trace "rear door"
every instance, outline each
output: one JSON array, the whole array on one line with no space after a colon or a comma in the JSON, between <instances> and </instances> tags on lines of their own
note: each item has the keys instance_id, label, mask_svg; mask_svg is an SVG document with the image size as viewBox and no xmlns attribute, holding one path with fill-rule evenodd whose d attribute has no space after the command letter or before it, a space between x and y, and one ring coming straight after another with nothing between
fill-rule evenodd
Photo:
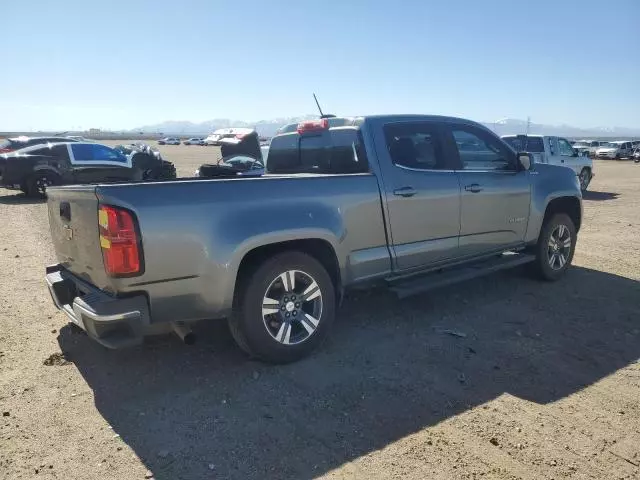
<instances>
[{"instance_id":1,"label":"rear door","mask_svg":"<svg viewBox=\"0 0 640 480\"><path fill-rule=\"evenodd\" d=\"M505 144L488 131L475 126L451 124L448 128L448 140L453 147L457 174L461 188L459 253L464 256L482 254L502 250L523 243L528 221L530 205L530 180L529 173L518 168L516 156Z\"/></svg>"},{"instance_id":2,"label":"rear door","mask_svg":"<svg viewBox=\"0 0 640 480\"><path fill-rule=\"evenodd\" d=\"M114 181L125 181L135 179L135 173L131 167L131 159L118 151L103 145L84 143L78 143L76 144L70 144L71 158L71 164L75 183L94 183Z\"/></svg>"},{"instance_id":3,"label":"rear door","mask_svg":"<svg viewBox=\"0 0 640 480\"><path fill-rule=\"evenodd\" d=\"M383 174L383 195L385 196L390 227L390 241L395 262L394 268L399 271L422 267L455 258L458 254L458 238L460 227L460 186L452 165L448 164L449 157L444 154L439 124L427 121L387 123L383 128L384 136L376 141L379 164Z\"/></svg>"}]
</instances>

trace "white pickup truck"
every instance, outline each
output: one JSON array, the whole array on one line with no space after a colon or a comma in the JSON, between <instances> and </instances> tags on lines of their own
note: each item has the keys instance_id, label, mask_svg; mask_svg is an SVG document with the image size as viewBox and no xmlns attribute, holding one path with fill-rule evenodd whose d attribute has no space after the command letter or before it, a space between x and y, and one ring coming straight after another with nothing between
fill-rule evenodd
<instances>
[{"instance_id":1,"label":"white pickup truck","mask_svg":"<svg viewBox=\"0 0 640 480\"><path fill-rule=\"evenodd\" d=\"M508 143L514 150L521 152L530 152L535 163L543 163L568 167L574 170L579 179L582 192L586 191L594 175L593 170L593 162L586 152L580 152L572 147L568 140L563 137L535 135L506 135L501 138Z\"/></svg>"}]
</instances>

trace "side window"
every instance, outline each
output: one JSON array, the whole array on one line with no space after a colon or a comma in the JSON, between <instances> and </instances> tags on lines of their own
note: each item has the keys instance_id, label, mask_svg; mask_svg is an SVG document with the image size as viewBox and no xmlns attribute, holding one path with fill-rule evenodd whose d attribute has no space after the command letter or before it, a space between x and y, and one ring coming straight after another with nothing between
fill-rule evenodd
<instances>
[{"instance_id":1,"label":"side window","mask_svg":"<svg viewBox=\"0 0 640 480\"><path fill-rule=\"evenodd\" d=\"M122 153L108 147L102 145L96 144L91 145L92 149L92 157L94 161L105 161L123 163L127 163L127 159Z\"/></svg>"},{"instance_id":2,"label":"side window","mask_svg":"<svg viewBox=\"0 0 640 480\"><path fill-rule=\"evenodd\" d=\"M93 161L93 157L92 146L91 144L83 144L80 143L76 144L71 144L71 148L75 162L82 162Z\"/></svg>"},{"instance_id":3,"label":"side window","mask_svg":"<svg viewBox=\"0 0 640 480\"><path fill-rule=\"evenodd\" d=\"M69 160L68 149L67 145L61 144L63 145L56 145L51 148L51 153L57 160L62 161L67 161Z\"/></svg>"},{"instance_id":4,"label":"side window","mask_svg":"<svg viewBox=\"0 0 640 480\"><path fill-rule=\"evenodd\" d=\"M47 146L43 146L43 147L32 150L28 152L28 155L41 156L50 156L51 154L50 150Z\"/></svg>"},{"instance_id":5,"label":"side window","mask_svg":"<svg viewBox=\"0 0 640 480\"><path fill-rule=\"evenodd\" d=\"M513 164L512 159L513 155L498 140L483 132L474 128L462 127L452 127L452 132L453 138L456 144L463 170L510 170Z\"/></svg>"},{"instance_id":6,"label":"side window","mask_svg":"<svg viewBox=\"0 0 640 480\"><path fill-rule=\"evenodd\" d=\"M443 154L438 132L435 126L429 123L399 123L386 125L384 129L387 147L392 161L397 166L426 170L448 169Z\"/></svg>"},{"instance_id":7,"label":"side window","mask_svg":"<svg viewBox=\"0 0 640 480\"><path fill-rule=\"evenodd\" d=\"M351 173L364 173L368 172L368 163L364 147L361 141L361 134L357 129L350 128L332 130L330 134L331 142L330 171L333 173L340 173L344 174Z\"/></svg>"},{"instance_id":8,"label":"side window","mask_svg":"<svg viewBox=\"0 0 640 480\"><path fill-rule=\"evenodd\" d=\"M574 152L574 151L572 147L566 139L560 138L558 139L560 155L563 156L573 156Z\"/></svg>"}]
</instances>

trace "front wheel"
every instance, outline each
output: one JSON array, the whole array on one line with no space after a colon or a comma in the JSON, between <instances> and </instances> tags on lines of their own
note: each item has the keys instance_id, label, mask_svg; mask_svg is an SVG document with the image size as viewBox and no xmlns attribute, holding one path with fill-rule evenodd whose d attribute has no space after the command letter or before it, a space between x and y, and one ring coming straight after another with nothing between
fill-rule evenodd
<instances>
[{"instance_id":1,"label":"front wheel","mask_svg":"<svg viewBox=\"0 0 640 480\"><path fill-rule=\"evenodd\" d=\"M591 179L591 173L589 169L587 168L583 168L579 175L580 187L583 192L586 191L590 183Z\"/></svg>"},{"instance_id":2,"label":"front wheel","mask_svg":"<svg viewBox=\"0 0 640 480\"><path fill-rule=\"evenodd\" d=\"M326 336L335 317L335 290L332 280L325 269L318 261L306 254L299 252L287 252L275 256L260 265L248 278L244 285L239 287L233 313L229 321L230 330L238 345L250 355L272 363L288 363L305 357L315 349Z\"/></svg>"},{"instance_id":3,"label":"front wheel","mask_svg":"<svg viewBox=\"0 0 640 480\"><path fill-rule=\"evenodd\" d=\"M569 216L563 213L558 213L549 218L543 225L534 251L536 259L531 265L534 274L539 278L549 281L554 281L559 279L565 273L572 261L577 237L574 223Z\"/></svg>"}]
</instances>

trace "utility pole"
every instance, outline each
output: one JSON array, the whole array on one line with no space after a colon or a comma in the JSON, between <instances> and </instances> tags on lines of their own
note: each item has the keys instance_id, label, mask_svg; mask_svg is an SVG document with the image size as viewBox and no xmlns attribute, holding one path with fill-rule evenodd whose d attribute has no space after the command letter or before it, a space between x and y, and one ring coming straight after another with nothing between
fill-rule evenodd
<instances>
[{"instance_id":1,"label":"utility pole","mask_svg":"<svg viewBox=\"0 0 640 480\"><path fill-rule=\"evenodd\" d=\"M526 136L527 135L528 135L530 130L531 120L530 116L527 117Z\"/></svg>"}]
</instances>

